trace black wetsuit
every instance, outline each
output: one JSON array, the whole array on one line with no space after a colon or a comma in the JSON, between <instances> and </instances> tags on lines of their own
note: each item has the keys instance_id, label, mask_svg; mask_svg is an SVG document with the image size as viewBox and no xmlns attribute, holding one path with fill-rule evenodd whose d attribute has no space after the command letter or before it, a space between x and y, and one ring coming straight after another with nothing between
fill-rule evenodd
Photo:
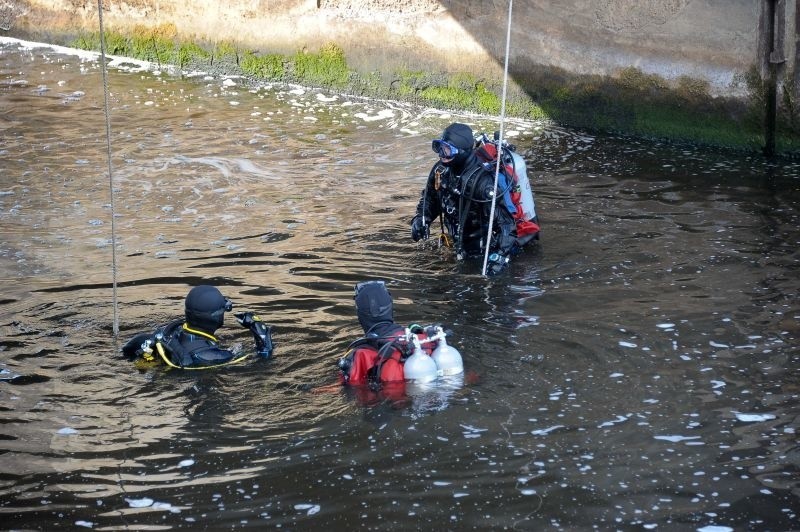
<instances>
[{"instance_id":1,"label":"black wetsuit","mask_svg":"<svg viewBox=\"0 0 800 532\"><path fill-rule=\"evenodd\" d=\"M485 252L485 244L494 193L494 172L487 168L472 151L465 161L461 170L437 162L431 170L416 211L418 216L424 216L426 225L431 224L438 216L443 215L444 225L454 240L454 248L461 258L479 256ZM490 251L498 253L506 257L514 255L518 250L515 221L501 200L497 202Z\"/></svg>"},{"instance_id":2,"label":"black wetsuit","mask_svg":"<svg viewBox=\"0 0 800 532\"><path fill-rule=\"evenodd\" d=\"M219 340L214 336L204 332L190 328L184 320L177 320L157 329L154 333L137 335L122 348L123 355L133 359L141 357L148 358L176 367L200 367L220 365L232 361L236 356L233 352L220 346Z\"/></svg>"}]
</instances>

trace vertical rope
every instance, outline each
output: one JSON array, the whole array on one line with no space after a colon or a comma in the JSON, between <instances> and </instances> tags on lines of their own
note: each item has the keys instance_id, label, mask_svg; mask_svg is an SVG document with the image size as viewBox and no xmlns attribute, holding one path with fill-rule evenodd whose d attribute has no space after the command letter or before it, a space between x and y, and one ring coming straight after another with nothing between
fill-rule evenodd
<instances>
[{"instance_id":1,"label":"vertical rope","mask_svg":"<svg viewBox=\"0 0 800 532\"><path fill-rule=\"evenodd\" d=\"M104 110L106 130L108 171L110 195L111 217L112 274L113 333L116 339L119 333L119 326L117 292L117 272L116 249L115 214L114 189L112 166L111 131L111 127L109 107L109 94L107 74L106 55L106 46L104 32L102 9L102 0L98 0L99 28L100 34L101 56L101 65L103 85L104 103Z\"/></svg>"},{"instance_id":2,"label":"vertical rope","mask_svg":"<svg viewBox=\"0 0 800 532\"><path fill-rule=\"evenodd\" d=\"M496 164L493 190L495 195L491 204L489 224L488 232L486 240L486 246L482 274L486 276L493 226L495 210L497 199L496 195L498 188L498 184L502 154L502 149L504 137L504 124L507 92L508 76L508 69L510 49L512 14L513 0L509 0L507 30L505 54L504 75L501 104L500 123L500 130L497 149L497 159Z\"/></svg>"}]
</instances>

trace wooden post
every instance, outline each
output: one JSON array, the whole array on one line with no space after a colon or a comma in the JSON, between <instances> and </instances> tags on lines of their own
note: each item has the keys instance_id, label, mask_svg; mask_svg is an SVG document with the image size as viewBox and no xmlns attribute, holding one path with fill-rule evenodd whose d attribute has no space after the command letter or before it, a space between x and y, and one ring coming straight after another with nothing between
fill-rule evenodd
<instances>
[{"instance_id":1,"label":"wooden post","mask_svg":"<svg viewBox=\"0 0 800 532\"><path fill-rule=\"evenodd\" d=\"M786 0L766 0L764 7L763 29L766 70L765 89L765 145L763 151L765 156L770 157L774 156L776 151L777 103L778 80L779 74L785 61L785 26Z\"/></svg>"},{"instance_id":2,"label":"wooden post","mask_svg":"<svg viewBox=\"0 0 800 532\"><path fill-rule=\"evenodd\" d=\"M794 60L792 64L793 74L793 97L795 102L800 102L800 0L795 0L795 12L794 31L795 39Z\"/></svg>"},{"instance_id":3,"label":"wooden post","mask_svg":"<svg viewBox=\"0 0 800 532\"><path fill-rule=\"evenodd\" d=\"M765 39L765 58L766 68L765 91L765 132L764 130L765 144L763 151L764 155L768 157L774 156L775 152L775 135L777 104L776 92L777 88L776 83L776 69L774 64L770 61L774 46L775 6L777 0L766 0L764 7L765 11L763 32Z\"/></svg>"}]
</instances>

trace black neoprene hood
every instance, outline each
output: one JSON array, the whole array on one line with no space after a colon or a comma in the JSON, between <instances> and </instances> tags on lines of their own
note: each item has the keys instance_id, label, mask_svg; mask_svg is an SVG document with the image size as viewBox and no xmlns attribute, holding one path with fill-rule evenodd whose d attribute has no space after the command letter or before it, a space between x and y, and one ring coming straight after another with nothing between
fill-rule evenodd
<instances>
[{"instance_id":1,"label":"black neoprene hood","mask_svg":"<svg viewBox=\"0 0 800 532\"><path fill-rule=\"evenodd\" d=\"M200 285L191 289L185 300L185 311L186 321L189 326L203 331L213 335L216 330L222 326L224 319L224 313L226 305L226 299L216 287L208 285Z\"/></svg>"},{"instance_id":2,"label":"black neoprene hood","mask_svg":"<svg viewBox=\"0 0 800 532\"><path fill-rule=\"evenodd\" d=\"M366 283L359 291L355 298L358 319L365 332L371 329L377 324L383 322L393 322L393 303L391 295L383 283Z\"/></svg>"},{"instance_id":3,"label":"black neoprene hood","mask_svg":"<svg viewBox=\"0 0 800 532\"><path fill-rule=\"evenodd\" d=\"M441 139L462 150L468 151L473 149L474 145L474 138L472 129L464 123L453 123L444 130Z\"/></svg>"},{"instance_id":4,"label":"black neoprene hood","mask_svg":"<svg viewBox=\"0 0 800 532\"><path fill-rule=\"evenodd\" d=\"M447 162L442 161L443 164L459 172L462 170L466 162L472 153L475 141L473 135L472 129L464 123L453 123L444 130L442 136L442 140L451 144L460 150L451 161Z\"/></svg>"}]
</instances>

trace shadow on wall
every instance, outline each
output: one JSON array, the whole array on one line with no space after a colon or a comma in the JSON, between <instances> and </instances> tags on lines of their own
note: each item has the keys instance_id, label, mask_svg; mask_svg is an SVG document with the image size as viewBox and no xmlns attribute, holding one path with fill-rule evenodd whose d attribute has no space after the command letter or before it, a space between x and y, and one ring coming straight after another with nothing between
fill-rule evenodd
<instances>
[{"instance_id":1,"label":"shadow on wall","mask_svg":"<svg viewBox=\"0 0 800 532\"><path fill-rule=\"evenodd\" d=\"M760 151L765 143L765 97L768 91L758 70L760 19L764 7L747 0L729 0L723 9L713 0L526 0L513 3L509 73L512 82L507 91L506 114L534 119L545 118L570 126L651 137ZM399 17L415 13L431 21L427 27L435 37L424 37L418 70L397 70L397 58L371 58L382 73L379 85L390 87L382 96L413 101L438 107L464 109L487 114L499 114L510 1L490 2L475 0L320 0L316 5L327 13L351 16L362 21L380 14ZM800 152L800 119L791 84L787 77L777 119L778 153ZM476 64L466 65L468 56L478 57ZM347 47L348 58L355 59L352 48ZM485 60L486 54L494 60L490 66Z\"/></svg>"},{"instance_id":2,"label":"shadow on wall","mask_svg":"<svg viewBox=\"0 0 800 532\"><path fill-rule=\"evenodd\" d=\"M529 100L541 109L541 114L561 123L578 127L759 151L765 146L765 121L770 88L765 83L765 74L760 65L764 12L773 4L784 10L780 23L793 16L794 3L781 0L732 0L722 7L710 0L568 0L556 3L543 0L513 2L512 30L509 75ZM505 43L510 1L487 2L440 0L440 4L483 48L502 69L505 59ZM791 67L784 67L779 89L776 120L777 153L800 153L800 107ZM524 114L512 94L510 105L512 114Z\"/></svg>"}]
</instances>

